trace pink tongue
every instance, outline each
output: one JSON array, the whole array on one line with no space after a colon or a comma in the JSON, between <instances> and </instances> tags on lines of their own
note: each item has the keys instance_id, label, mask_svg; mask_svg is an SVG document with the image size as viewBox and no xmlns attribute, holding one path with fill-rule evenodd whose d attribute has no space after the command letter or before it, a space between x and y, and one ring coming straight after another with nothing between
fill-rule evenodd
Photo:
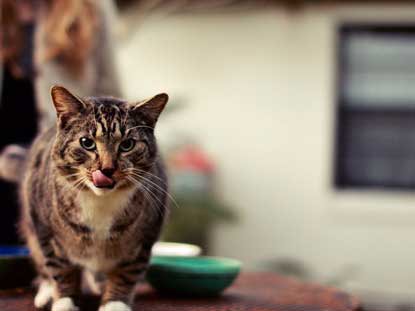
<instances>
[{"instance_id":1,"label":"pink tongue","mask_svg":"<svg viewBox=\"0 0 415 311\"><path fill-rule=\"evenodd\" d=\"M114 182L112 179L104 175L100 170L97 170L92 173L93 184L97 187L105 187L112 186Z\"/></svg>"}]
</instances>

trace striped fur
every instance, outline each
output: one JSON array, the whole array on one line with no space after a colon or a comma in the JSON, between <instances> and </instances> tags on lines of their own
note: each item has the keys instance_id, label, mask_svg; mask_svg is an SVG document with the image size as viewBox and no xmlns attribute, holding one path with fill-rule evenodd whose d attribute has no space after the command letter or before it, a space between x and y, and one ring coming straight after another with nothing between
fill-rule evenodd
<instances>
[{"instance_id":1,"label":"striped fur","mask_svg":"<svg viewBox=\"0 0 415 311\"><path fill-rule=\"evenodd\" d=\"M53 87L52 96L58 116L57 125L37 138L31 148L21 187L22 214L20 224L22 234L27 243L41 279L41 285L36 300L37 308L48 302L48 293L53 301L52 310L76 310L76 300L80 293L82 274L85 270L94 275L105 275L105 282L102 298L102 310L110 311L120 305L128 309L132 299L134 285L147 266L152 246L159 235L167 209L167 182L163 166L158 154L153 130L157 120L167 101L167 95L161 94L147 101L133 104L113 98L77 98L62 87ZM113 189L96 188L93 184L91 174L94 170L110 169L114 171L112 177L116 183ZM121 152L119 144L128 137L135 140L135 146L130 152ZM80 137L88 137L96 143L96 150L88 151L80 145Z\"/></svg>"}]
</instances>

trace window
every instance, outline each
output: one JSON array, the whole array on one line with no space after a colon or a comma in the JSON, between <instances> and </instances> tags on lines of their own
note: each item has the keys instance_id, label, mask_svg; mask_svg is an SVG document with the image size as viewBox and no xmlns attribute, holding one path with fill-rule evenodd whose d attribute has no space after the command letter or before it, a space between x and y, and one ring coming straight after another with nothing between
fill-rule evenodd
<instances>
[{"instance_id":1,"label":"window","mask_svg":"<svg viewBox=\"0 0 415 311\"><path fill-rule=\"evenodd\" d=\"M380 188L415 189L415 25L344 25L339 30L337 132L335 174L335 185L340 188Z\"/></svg>"}]
</instances>

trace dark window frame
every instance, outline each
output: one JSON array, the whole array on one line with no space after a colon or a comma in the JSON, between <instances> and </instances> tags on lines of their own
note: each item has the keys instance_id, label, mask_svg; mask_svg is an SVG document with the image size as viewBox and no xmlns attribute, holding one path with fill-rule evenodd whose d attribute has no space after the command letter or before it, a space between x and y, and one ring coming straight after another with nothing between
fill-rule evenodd
<instances>
[{"instance_id":1,"label":"dark window frame","mask_svg":"<svg viewBox=\"0 0 415 311\"><path fill-rule=\"evenodd\" d=\"M384 22L366 23L351 22L341 24L337 27L335 56L336 66L336 79L335 86L336 90L335 107L335 127L333 161L333 184L336 190L370 190L375 189L391 191L415 191L415 184L411 186L389 184L387 183L366 183L352 184L345 181L342 172L343 168L339 156L343 154L343 143L346 133L346 129L342 126L346 121L348 111L355 109L362 113L371 113L375 114L390 113L410 113L415 115L415 107L411 108L394 108L384 107L370 108L360 107L352 108L345 105L346 100L344 92L347 73L347 69L346 62L347 58L345 45L349 36L358 33L386 33L390 34L394 33L415 35L415 23Z\"/></svg>"}]
</instances>

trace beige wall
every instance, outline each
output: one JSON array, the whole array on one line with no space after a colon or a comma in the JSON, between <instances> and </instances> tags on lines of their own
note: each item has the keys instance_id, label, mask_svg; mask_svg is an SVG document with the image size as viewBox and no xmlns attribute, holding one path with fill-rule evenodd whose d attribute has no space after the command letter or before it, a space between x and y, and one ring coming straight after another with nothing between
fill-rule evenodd
<instances>
[{"instance_id":1,"label":"beige wall","mask_svg":"<svg viewBox=\"0 0 415 311\"><path fill-rule=\"evenodd\" d=\"M200 142L218 163L218 188L223 199L237 208L241 218L237 224L219 226L214 237L214 252L218 255L241 258L249 269L270 258L293 257L301 260L314 269L317 279L326 280L355 265L357 269L345 286L356 290L367 289L415 295L415 194L356 191L339 192L334 189L331 182L333 155L335 52L336 25L341 21L377 19L384 21L415 21L415 7L318 7L296 12L272 9L250 11L195 14L154 15L146 18L128 40L124 41L119 52L119 60L126 94L131 98L149 96L158 91L166 91L171 94L172 103L184 100L188 106L183 111L164 119L157 132L165 143L186 132Z\"/></svg>"}]
</instances>

